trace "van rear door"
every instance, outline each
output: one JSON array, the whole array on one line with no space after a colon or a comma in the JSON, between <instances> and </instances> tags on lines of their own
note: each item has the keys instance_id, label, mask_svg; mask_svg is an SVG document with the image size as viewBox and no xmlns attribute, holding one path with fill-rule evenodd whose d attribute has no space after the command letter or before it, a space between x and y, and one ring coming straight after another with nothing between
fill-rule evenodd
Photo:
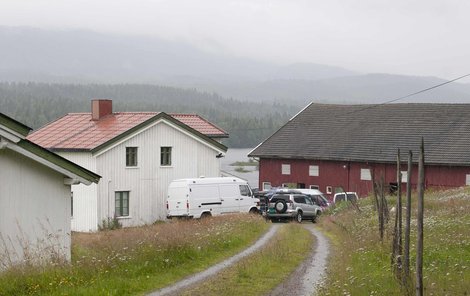
<instances>
[{"instance_id":1,"label":"van rear door","mask_svg":"<svg viewBox=\"0 0 470 296\"><path fill-rule=\"evenodd\" d=\"M172 182L169 187L168 190L167 204L168 208L168 216L189 216L189 209L187 208L187 204L189 196L189 188L187 184L183 182Z\"/></svg>"}]
</instances>

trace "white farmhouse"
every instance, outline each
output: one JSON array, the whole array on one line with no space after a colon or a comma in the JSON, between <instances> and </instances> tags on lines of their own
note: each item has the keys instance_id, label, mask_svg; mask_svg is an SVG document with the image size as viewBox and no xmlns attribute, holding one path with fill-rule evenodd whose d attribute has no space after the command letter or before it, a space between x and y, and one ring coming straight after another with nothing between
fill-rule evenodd
<instances>
[{"instance_id":1,"label":"white farmhouse","mask_svg":"<svg viewBox=\"0 0 470 296\"><path fill-rule=\"evenodd\" d=\"M28 139L51 150L68 159L102 176L101 183L88 187L81 185L73 186L73 208L72 231L96 231L102 222L111 218L117 218L123 226L134 226L152 223L166 218L166 204L167 188L171 180L203 176L210 177L220 176L220 158L228 149L217 140L229 136L226 132L199 116L188 114L168 114L161 112L112 112L112 100L92 100L92 113L70 113L48 124L30 135Z\"/></svg>"},{"instance_id":2,"label":"white farmhouse","mask_svg":"<svg viewBox=\"0 0 470 296\"><path fill-rule=\"evenodd\" d=\"M71 185L81 183L87 185L98 182L100 177L94 173L87 170L27 140L26 137L31 129L19 122L5 115L0 112L0 270L22 262L34 263L38 261L45 261L51 258L58 258L70 260L71 230Z\"/></svg>"}]
</instances>

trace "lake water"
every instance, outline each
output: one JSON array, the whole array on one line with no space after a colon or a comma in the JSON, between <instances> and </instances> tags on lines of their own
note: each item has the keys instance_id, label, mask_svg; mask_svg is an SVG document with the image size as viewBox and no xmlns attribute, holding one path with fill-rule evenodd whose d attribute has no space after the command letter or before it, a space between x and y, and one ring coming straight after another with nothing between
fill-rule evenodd
<instances>
[{"instance_id":1,"label":"lake water","mask_svg":"<svg viewBox=\"0 0 470 296\"><path fill-rule=\"evenodd\" d=\"M254 148L245 148L241 149L235 148L229 148L225 156L221 160L221 165L222 171L248 181L249 185L253 188L258 188L259 173L255 166L244 166L244 170L249 170L249 172L238 172L234 170L238 167L230 165L238 161L245 162L249 161L247 154Z\"/></svg>"}]
</instances>

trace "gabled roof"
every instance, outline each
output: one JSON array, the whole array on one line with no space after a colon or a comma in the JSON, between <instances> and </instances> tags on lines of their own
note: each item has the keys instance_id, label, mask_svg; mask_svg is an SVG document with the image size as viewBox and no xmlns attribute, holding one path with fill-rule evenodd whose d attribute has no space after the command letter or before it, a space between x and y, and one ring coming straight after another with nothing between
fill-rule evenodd
<instances>
[{"instance_id":1,"label":"gabled roof","mask_svg":"<svg viewBox=\"0 0 470 296\"><path fill-rule=\"evenodd\" d=\"M251 152L248 156L266 158L279 158L376 162L395 162L398 147L405 154L412 149L416 162L419 149L419 144L423 136L425 144L425 159L427 164L470 166L470 104L396 104L374 105L343 105L321 104L312 103Z\"/></svg>"},{"instance_id":2,"label":"gabled roof","mask_svg":"<svg viewBox=\"0 0 470 296\"><path fill-rule=\"evenodd\" d=\"M224 146L211 138L224 137L229 136L226 132L197 115L187 114L179 114L169 115L163 112L117 112L95 121L91 119L91 113L70 113L50 123L31 134L28 139L37 144L49 149L57 151L97 151L136 131L145 126L160 119L165 119L183 128L207 142L225 151L228 149Z\"/></svg>"},{"instance_id":3,"label":"gabled roof","mask_svg":"<svg viewBox=\"0 0 470 296\"><path fill-rule=\"evenodd\" d=\"M0 113L0 125L2 125L23 136L24 137L26 137L32 129L32 128L29 127L20 122L19 122L12 118L2 113Z\"/></svg>"},{"instance_id":4,"label":"gabled roof","mask_svg":"<svg viewBox=\"0 0 470 296\"><path fill-rule=\"evenodd\" d=\"M0 149L10 149L44 165L74 180L85 184L98 183L100 176L62 157L38 145L33 143L25 138L27 134L26 130L30 131L30 128L7 116L1 113L0 114L0 140ZM15 135L9 136L8 133L11 133L11 130L22 135L22 138Z\"/></svg>"}]
</instances>

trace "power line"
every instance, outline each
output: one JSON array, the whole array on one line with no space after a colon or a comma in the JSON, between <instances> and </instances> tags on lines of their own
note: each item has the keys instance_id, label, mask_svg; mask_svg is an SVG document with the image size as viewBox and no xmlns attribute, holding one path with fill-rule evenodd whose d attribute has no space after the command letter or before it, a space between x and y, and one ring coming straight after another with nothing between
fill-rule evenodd
<instances>
[{"instance_id":1,"label":"power line","mask_svg":"<svg viewBox=\"0 0 470 296\"><path fill-rule=\"evenodd\" d=\"M466 77L470 76L470 72L469 74L464 75L448 81L432 86L404 96L377 104L375 104L365 107L361 109L348 112L342 115L347 115L353 113L362 112L362 111L378 107L384 105L392 103L412 96L437 88L442 86L456 81Z\"/></svg>"}]
</instances>

